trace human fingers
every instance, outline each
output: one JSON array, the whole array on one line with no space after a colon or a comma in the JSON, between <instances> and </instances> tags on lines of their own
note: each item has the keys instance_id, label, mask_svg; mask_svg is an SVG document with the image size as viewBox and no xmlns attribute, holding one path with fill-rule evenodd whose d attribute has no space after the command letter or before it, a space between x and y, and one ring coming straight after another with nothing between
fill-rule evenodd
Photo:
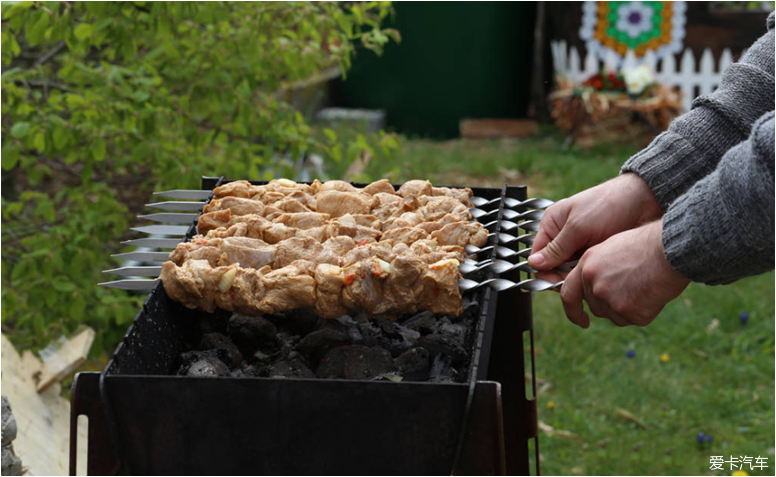
<instances>
[{"instance_id":1,"label":"human fingers","mask_svg":"<svg viewBox=\"0 0 776 477\"><path fill-rule=\"evenodd\" d=\"M588 328L590 323L588 315L584 311L582 302L583 296L583 287L581 279L582 262L575 269L570 272L563 284L561 290L561 298L565 312L570 321L583 328Z\"/></svg>"},{"instance_id":2,"label":"human fingers","mask_svg":"<svg viewBox=\"0 0 776 477\"><path fill-rule=\"evenodd\" d=\"M555 238L548 243L543 248L538 249L534 245L534 250L528 259L529 264L534 268L538 270L548 270L564 263L570 259L585 245L586 239L585 235L578 230L572 225L566 224Z\"/></svg>"},{"instance_id":3,"label":"human fingers","mask_svg":"<svg viewBox=\"0 0 776 477\"><path fill-rule=\"evenodd\" d=\"M563 200L557 202L545 210L544 214L540 223L540 227L535 238L532 246L535 253L541 250L556 237L565 224L568 216L567 201Z\"/></svg>"}]
</instances>

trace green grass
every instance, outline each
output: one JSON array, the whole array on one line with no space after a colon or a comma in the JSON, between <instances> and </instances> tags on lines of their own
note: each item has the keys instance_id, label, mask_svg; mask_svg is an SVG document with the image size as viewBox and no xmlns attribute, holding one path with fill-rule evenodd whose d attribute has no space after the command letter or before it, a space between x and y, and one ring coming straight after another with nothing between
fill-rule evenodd
<instances>
[{"instance_id":1,"label":"green grass","mask_svg":"<svg viewBox=\"0 0 776 477\"><path fill-rule=\"evenodd\" d=\"M534 295L534 319L537 375L546 389L538 395L539 420L557 430L573 433L572 437L539 433L543 474L659 475L664 474L715 475L709 469L710 455L768 457L768 470L749 471L749 475L774 474L774 273L768 273L719 288L692 284L681 297L670 304L648 328L619 328L604 320L594 320L589 330L577 329L565 318L558 294L547 292ZM448 141L406 140L396 159L369 162L364 172L364 180L386 177L399 182L414 178L427 178L437 184L499 186L504 182L529 185L529 195L561 199L616 175L620 165L636 148L604 147L585 152L575 148L563 150L559 137L549 134L539 139L512 141ZM695 441L699 431L713 436L713 442L702 447ZM639 418L647 428L618 415L618 408ZM742 327L738 314L747 310L750 322ZM631 349L637 353L633 359L625 355ZM731 475L729 469L716 475ZM671 358L661 362L663 353Z\"/></svg>"}]
</instances>

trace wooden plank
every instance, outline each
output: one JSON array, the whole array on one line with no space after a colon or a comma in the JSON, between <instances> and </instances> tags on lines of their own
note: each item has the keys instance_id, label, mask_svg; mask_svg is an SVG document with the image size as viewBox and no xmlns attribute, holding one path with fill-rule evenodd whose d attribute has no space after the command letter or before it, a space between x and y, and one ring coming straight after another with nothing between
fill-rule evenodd
<instances>
[{"instance_id":1,"label":"wooden plank","mask_svg":"<svg viewBox=\"0 0 776 477\"><path fill-rule=\"evenodd\" d=\"M67 475L69 458L70 403L60 396L61 387L57 381L40 394L36 390L44 365L31 352L25 351L21 357L8 339L3 334L0 347L2 355L2 393L8 397L17 424L18 434L13 443L16 454L22 461L23 468L27 470L26 475ZM79 435L79 441L86 442L87 434L85 428ZM79 455L79 461L85 461L86 455Z\"/></svg>"},{"instance_id":2,"label":"wooden plank","mask_svg":"<svg viewBox=\"0 0 776 477\"><path fill-rule=\"evenodd\" d=\"M463 119L459 125L461 136L465 138L487 138L510 137L523 137L535 135L538 131L538 122L531 120L507 119Z\"/></svg>"},{"instance_id":3,"label":"wooden plank","mask_svg":"<svg viewBox=\"0 0 776 477\"><path fill-rule=\"evenodd\" d=\"M45 358L41 371L40 380L36 390L40 393L73 372L85 361L95 337L95 331L91 328L85 328L79 333L69 339L61 346L50 355Z\"/></svg>"}]
</instances>

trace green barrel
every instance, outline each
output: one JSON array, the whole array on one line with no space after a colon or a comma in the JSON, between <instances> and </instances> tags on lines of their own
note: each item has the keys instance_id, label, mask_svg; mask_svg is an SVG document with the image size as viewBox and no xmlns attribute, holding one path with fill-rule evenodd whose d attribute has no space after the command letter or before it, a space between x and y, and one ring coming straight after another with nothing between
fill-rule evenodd
<instances>
[{"instance_id":1,"label":"green barrel","mask_svg":"<svg viewBox=\"0 0 776 477\"><path fill-rule=\"evenodd\" d=\"M413 136L444 138L457 137L459 120L463 118L514 118L525 117L529 101L533 34L536 4L532 2L398 2L393 4L396 12L391 26L401 31L402 43L389 45L381 57L360 49L345 80L339 80L333 85L332 94L335 103L344 107L382 109L386 111L389 129Z\"/></svg>"}]
</instances>

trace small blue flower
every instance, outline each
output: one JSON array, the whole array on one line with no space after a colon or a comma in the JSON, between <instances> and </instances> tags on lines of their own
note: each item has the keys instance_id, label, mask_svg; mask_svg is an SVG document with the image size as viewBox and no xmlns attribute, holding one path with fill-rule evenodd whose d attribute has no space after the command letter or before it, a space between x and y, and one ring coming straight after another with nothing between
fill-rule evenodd
<instances>
[{"instance_id":1,"label":"small blue flower","mask_svg":"<svg viewBox=\"0 0 776 477\"><path fill-rule=\"evenodd\" d=\"M628 358L632 358L635 357L635 350L629 350L626 355Z\"/></svg>"},{"instance_id":2,"label":"small blue flower","mask_svg":"<svg viewBox=\"0 0 776 477\"><path fill-rule=\"evenodd\" d=\"M740 315L740 320L742 325L746 325L749 317L748 312L742 312Z\"/></svg>"},{"instance_id":3,"label":"small blue flower","mask_svg":"<svg viewBox=\"0 0 776 477\"><path fill-rule=\"evenodd\" d=\"M699 432L697 436L697 439L698 443L702 444L706 441L706 437L704 433L703 432Z\"/></svg>"}]
</instances>

